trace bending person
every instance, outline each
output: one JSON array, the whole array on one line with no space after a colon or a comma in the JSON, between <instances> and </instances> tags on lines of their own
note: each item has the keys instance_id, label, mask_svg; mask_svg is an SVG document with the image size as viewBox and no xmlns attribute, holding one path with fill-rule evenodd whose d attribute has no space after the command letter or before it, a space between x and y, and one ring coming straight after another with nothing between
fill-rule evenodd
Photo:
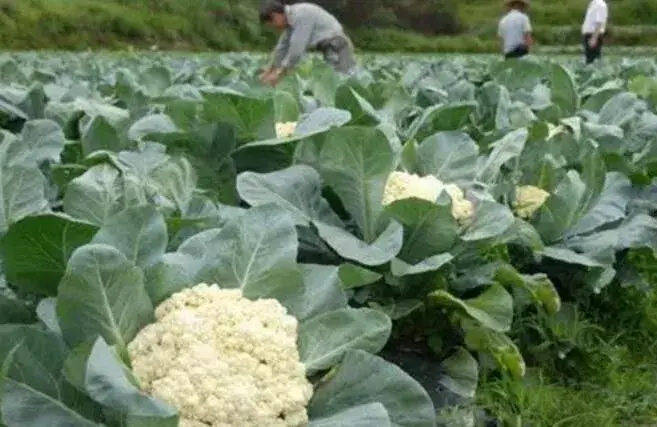
<instances>
[{"instance_id":1,"label":"bending person","mask_svg":"<svg viewBox=\"0 0 657 427\"><path fill-rule=\"evenodd\" d=\"M311 3L299 3L292 5L284 5L280 0L266 0L260 12L260 19L262 23L270 25L283 32L273 52L273 58L270 64L260 77L261 81L272 86L276 85L284 74L298 63L307 50L313 49L322 52L325 61L340 73L351 74L355 71L356 63L351 42L344 32L341 24L334 16L319 6Z\"/></svg>"},{"instance_id":2,"label":"bending person","mask_svg":"<svg viewBox=\"0 0 657 427\"><path fill-rule=\"evenodd\" d=\"M506 4L508 11L499 22L498 29L498 35L502 40L502 47L505 58L519 58L528 54L530 48L533 43L531 23L526 11L529 5L528 0L506 0Z\"/></svg>"}]
</instances>

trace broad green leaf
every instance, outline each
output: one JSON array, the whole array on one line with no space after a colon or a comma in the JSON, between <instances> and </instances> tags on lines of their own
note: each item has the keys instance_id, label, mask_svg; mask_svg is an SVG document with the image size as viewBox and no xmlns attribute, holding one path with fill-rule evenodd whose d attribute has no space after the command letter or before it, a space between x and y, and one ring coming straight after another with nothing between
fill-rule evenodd
<instances>
[{"instance_id":1,"label":"broad green leaf","mask_svg":"<svg viewBox=\"0 0 657 427\"><path fill-rule=\"evenodd\" d=\"M54 162L59 161L60 154L64 148L66 141L64 134L60 126L56 122L45 119L40 119L36 120L30 120L25 123L21 133L21 139L22 143L20 149L25 155L27 160L38 163L48 160Z\"/></svg>"},{"instance_id":2,"label":"broad green leaf","mask_svg":"<svg viewBox=\"0 0 657 427\"><path fill-rule=\"evenodd\" d=\"M386 345L391 333L392 323L389 317L379 311L364 308L358 309L345 308L325 313L301 323L299 329L299 352L301 361L305 364L308 375L330 368L340 361L346 352L351 349L357 349L376 354Z\"/></svg>"},{"instance_id":3,"label":"broad green leaf","mask_svg":"<svg viewBox=\"0 0 657 427\"><path fill-rule=\"evenodd\" d=\"M86 365L84 383L85 390L91 398L107 407L117 410L124 414L141 418L156 418L161 422L162 427L176 427L178 423L177 411L160 400L151 397L140 391L128 377L125 367L105 341L100 336L92 346Z\"/></svg>"},{"instance_id":4,"label":"broad green leaf","mask_svg":"<svg viewBox=\"0 0 657 427\"><path fill-rule=\"evenodd\" d=\"M627 124L634 118L637 113L638 101L637 96L629 92L623 92L617 94L608 100L602 107L599 113L598 120L599 124L615 125L621 127Z\"/></svg>"},{"instance_id":5,"label":"broad green leaf","mask_svg":"<svg viewBox=\"0 0 657 427\"><path fill-rule=\"evenodd\" d=\"M606 175L604 188L595 206L582 217L573 228L567 231L569 236L588 233L606 224L614 222L624 218L629 203L632 197L632 183L628 178L617 172L611 172Z\"/></svg>"},{"instance_id":6,"label":"broad green leaf","mask_svg":"<svg viewBox=\"0 0 657 427\"><path fill-rule=\"evenodd\" d=\"M66 213L77 219L83 220L98 226L104 224L108 217L122 210L123 186L119 171L114 167L107 164L103 164L92 167L85 173L68 184L63 199L63 206Z\"/></svg>"},{"instance_id":7,"label":"broad green leaf","mask_svg":"<svg viewBox=\"0 0 657 427\"><path fill-rule=\"evenodd\" d=\"M36 320L34 314L29 306L24 302L8 295L5 295L0 287L0 324L27 324L32 323Z\"/></svg>"},{"instance_id":8,"label":"broad green leaf","mask_svg":"<svg viewBox=\"0 0 657 427\"><path fill-rule=\"evenodd\" d=\"M459 347L456 352L442 362L442 364L445 374L440 380L440 384L452 392L460 396L467 398L474 398L479 379L479 367L477 361L468 351L461 347Z\"/></svg>"},{"instance_id":9,"label":"broad green leaf","mask_svg":"<svg viewBox=\"0 0 657 427\"><path fill-rule=\"evenodd\" d=\"M305 139L327 132L333 128L337 128L346 124L350 121L351 115L348 111L332 108L321 107L301 118L297 124L294 133L288 137L276 137L247 143L240 146L239 150L251 147L281 145Z\"/></svg>"},{"instance_id":10,"label":"broad green leaf","mask_svg":"<svg viewBox=\"0 0 657 427\"><path fill-rule=\"evenodd\" d=\"M237 138L241 143L269 139L275 137L275 112L273 99L250 97L217 87L202 88L205 101L201 116L201 120L207 123L220 123L232 125L236 132Z\"/></svg>"},{"instance_id":11,"label":"broad green leaf","mask_svg":"<svg viewBox=\"0 0 657 427\"><path fill-rule=\"evenodd\" d=\"M446 291L442 290L434 291L431 296L437 304L457 309L467 316L477 321L483 326L489 329L500 332L506 332L510 330L511 324L513 317L513 297L501 286L495 283L478 296L470 299L462 299L458 298Z\"/></svg>"},{"instance_id":12,"label":"broad green leaf","mask_svg":"<svg viewBox=\"0 0 657 427\"><path fill-rule=\"evenodd\" d=\"M474 325L466 325L465 330L465 343L470 349L491 354L503 370L509 373L513 379L520 381L525 376L526 370L526 365L524 360L520 351L513 341L505 334L487 329Z\"/></svg>"},{"instance_id":13,"label":"broad green leaf","mask_svg":"<svg viewBox=\"0 0 657 427\"><path fill-rule=\"evenodd\" d=\"M299 106L295 98L290 93L280 90L276 90L273 95L275 111L276 112L275 117L276 122L286 122L297 121L300 115Z\"/></svg>"},{"instance_id":14,"label":"broad green leaf","mask_svg":"<svg viewBox=\"0 0 657 427\"><path fill-rule=\"evenodd\" d=\"M178 128L167 114L157 113L143 117L131 125L127 134L130 139L138 141L151 136L171 134L179 131Z\"/></svg>"},{"instance_id":15,"label":"broad green leaf","mask_svg":"<svg viewBox=\"0 0 657 427\"><path fill-rule=\"evenodd\" d=\"M57 301L56 298L50 297L41 300L38 305L36 311L39 320L45 325L47 329L57 334L61 335L61 329L57 318L56 309L56 305Z\"/></svg>"},{"instance_id":16,"label":"broad green leaf","mask_svg":"<svg viewBox=\"0 0 657 427\"><path fill-rule=\"evenodd\" d=\"M334 250L344 259L357 262L367 266L376 266L384 264L390 261L400 252L403 242L403 227L397 222L393 220L388 226L372 243L368 243L354 236L344 229L318 222L313 222L320 237Z\"/></svg>"},{"instance_id":17,"label":"broad green leaf","mask_svg":"<svg viewBox=\"0 0 657 427\"><path fill-rule=\"evenodd\" d=\"M123 357L127 345L141 328L153 320L153 306L145 290L142 272L116 248L101 244L88 244L77 249L70 258L66 272L60 284L56 310L62 332L68 344L74 346L101 335L112 346L117 346Z\"/></svg>"},{"instance_id":18,"label":"broad green leaf","mask_svg":"<svg viewBox=\"0 0 657 427\"><path fill-rule=\"evenodd\" d=\"M523 289L531 295L535 302L542 305L549 314L554 314L560 310L561 304L561 299L554 285L547 275L540 273L532 275L526 275L520 274L511 264L502 264L497 270L494 277L497 282L503 285L514 286Z\"/></svg>"},{"instance_id":19,"label":"broad green leaf","mask_svg":"<svg viewBox=\"0 0 657 427\"><path fill-rule=\"evenodd\" d=\"M111 125L103 116L96 116L82 129L80 140L82 148L82 153L85 157L90 155L95 152L106 150L112 152L117 152L126 147L119 134L118 130Z\"/></svg>"},{"instance_id":20,"label":"broad green leaf","mask_svg":"<svg viewBox=\"0 0 657 427\"><path fill-rule=\"evenodd\" d=\"M435 271L450 262L453 258L452 254L446 253L435 255L419 263L412 265L398 259L393 259L391 263L391 273L397 277L401 277L411 275L422 274L422 273Z\"/></svg>"},{"instance_id":21,"label":"broad green leaf","mask_svg":"<svg viewBox=\"0 0 657 427\"><path fill-rule=\"evenodd\" d=\"M512 212L505 206L490 200L479 200L476 204L473 221L466 226L464 232L461 236L462 241L470 242L493 238L501 235L510 228L514 224L515 220Z\"/></svg>"},{"instance_id":22,"label":"broad green leaf","mask_svg":"<svg viewBox=\"0 0 657 427\"><path fill-rule=\"evenodd\" d=\"M571 237L568 241L568 246L576 251L595 254L610 250L617 252L627 249L642 248L650 248L657 251L657 219L645 214L637 214L627 219L616 228L603 230L584 236Z\"/></svg>"},{"instance_id":23,"label":"broad green leaf","mask_svg":"<svg viewBox=\"0 0 657 427\"><path fill-rule=\"evenodd\" d=\"M382 403L388 413L392 426L407 427L436 427L435 410L428 394L420 384L398 367L379 357L360 350L350 350L345 355L337 370L328 382L322 383L317 387L308 408L310 419L330 417L356 406L375 403Z\"/></svg>"},{"instance_id":24,"label":"broad green leaf","mask_svg":"<svg viewBox=\"0 0 657 427\"><path fill-rule=\"evenodd\" d=\"M339 268L339 278L341 282L342 288L346 290L368 285L377 281L383 277L382 274L375 272L351 263L344 263Z\"/></svg>"},{"instance_id":25,"label":"broad green leaf","mask_svg":"<svg viewBox=\"0 0 657 427\"><path fill-rule=\"evenodd\" d=\"M564 116L573 116L579 107L579 97L574 78L569 70L565 67L559 64L553 63L550 68L550 80L552 101L558 106Z\"/></svg>"},{"instance_id":26,"label":"broad green leaf","mask_svg":"<svg viewBox=\"0 0 657 427\"><path fill-rule=\"evenodd\" d=\"M258 206L271 203L275 204L284 212L292 216L296 225L307 226L314 220L338 227L342 226L342 222L336 213L331 208L329 204L322 196L322 184L320 175L313 169L304 165L295 165L286 169L266 174L260 174L252 172L244 172L237 177L237 189L241 198L252 206Z\"/></svg>"},{"instance_id":27,"label":"broad green leaf","mask_svg":"<svg viewBox=\"0 0 657 427\"><path fill-rule=\"evenodd\" d=\"M507 134L499 140L490 145L493 149L477 176L478 180L488 183L496 182L503 166L512 159L519 157L523 150L528 137L528 131L524 128L520 128Z\"/></svg>"},{"instance_id":28,"label":"broad green leaf","mask_svg":"<svg viewBox=\"0 0 657 427\"><path fill-rule=\"evenodd\" d=\"M424 305L423 301L412 299L408 299L406 300L400 300L384 305L380 305L374 302L370 303L370 306L386 314L394 321L406 317Z\"/></svg>"},{"instance_id":29,"label":"broad green leaf","mask_svg":"<svg viewBox=\"0 0 657 427\"><path fill-rule=\"evenodd\" d=\"M304 292L302 309L295 314L296 318L301 321L315 317L325 313L340 309L347 306L347 297L340 282L341 278L338 268L334 266L317 265L309 264L301 264L300 267L304 285Z\"/></svg>"},{"instance_id":30,"label":"broad green leaf","mask_svg":"<svg viewBox=\"0 0 657 427\"><path fill-rule=\"evenodd\" d=\"M66 269L67 263L71 255L77 248L90 242L97 230L95 226L71 218L65 215L56 213L49 213L40 215L27 217L12 225L0 242L0 249L2 256L3 269L9 282L23 290L41 295L53 296L57 294L57 287Z\"/></svg>"},{"instance_id":31,"label":"broad green leaf","mask_svg":"<svg viewBox=\"0 0 657 427\"><path fill-rule=\"evenodd\" d=\"M375 402L366 404L355 406L330 416L310 420L309 427L342 427L346 426L355 427L392 427L386 408L381 403Z\"/></svg>"},{"instance_id":32,"label":"broad green leaf","mask_svg":"<svg viewBox=\"0 0 657 427\"><path fill-rule=\"evenodd\" d=\"M422 140L440 131L456 131L460 130L468 123L471 114L475 111L477 104L473 102L463 102L443 105L437 105L427 108L411 125L408 132L407 139L411 139Z\"/></svg>"},{"instance_id":33,"label":"broad green leaf","mask_svg":"<svg viewBox=\"0 0 657 427\"><path fill-rule=\"evenodd\" d=\"M372 243L378 235L378 220L383 209L382 200L385 184L390 173L394 170L395 158L391 147L385 135L377 129L361 127L346 127L332 130L327 135L320 154L321 174L325 182L339 197L345 208L360 228L365 243Z\"/></svg>"},{"instance_id":34,"label":"broad green leaf","mask_svg":"<svg viewBox=\"0 0 657 427\"><path fill-rule=\"evenodd\" d=\"M152 204L128 208L108 218L93 238L92 243L109 245L119 250L129 261L142 268L146 268L157 262L166 251L168 240L167 227L163 216Z\"/></svg>"},{"instance_id":35,"label":"broad green leaf","mask_svg":"<svg viewBox=\"0 0 657 427\"><path fill-rule=\"evenodd\" d=\"M165 254L160 261L151 267L147 273L147 280L149 293L155 301L187 287L203 282L208 283L216 283L226 288L241 288L246 298L260 298L275 297L284 304L289 303L288 309L295 312L303 309L297 305L303 303L300 299L303 294L303 283L296 262L298 244L296 230L290 216L280 211L277 206L269 204L250 209L240 216L228 220L221 229L212 229L196 234L181 245L177 252Z\"/></svg>"},{"instance_id":36,"label":"broad green leaf","mask_svg":"<svg viewBox=\"0 0 657 427\"><path fill-rule=\"evenodd\" d=\"M46 180L34 161L26 162L17 162L9 163L12 159L8 158L8 152L16 142L3 142L0 149L0 234L4 233L14 223L27 216L43 212L47 209L49 204L46 198Z\"/></svg>"},{"instance_id":37,"label":"broad green leaf","mask_svg":"<svg viewBox=\"0 0 657 427\"><path fill-rule=\"evenodd\" d=\"M421 142L416 150L417 172L422 175L433 175L445 183L449 183L463 180L468 181L473 180L477 173L477 161L479 149L475 141L466 133L454 131L437 132Z\"/></svg>"},{"instance_id":38,"label":"broad green leaf","mask_svg":"<svg viewBox=\"0 0 657 427\"><path fill-rule=\"evenodd\" d=\"M567 248L557 247L547 247L538 253L548 258L569 264L595 268L604 266L599 262L591 258L586 255L575 252Z\"/></svg>"},{"instance_id":39,"label":"broad green leaf","mask_svg":"<svg viewBox=\"0 0 657 427\"><path fill-rule=\"evenodd\" d=\"M152 172L149 178L149 183L152 188L157 191L158 195L166 198L172 202L177 210L181 214L187 212L194 197L198 181L196 173L191 164L185 157L180 158L174 158Z\"/></svg>"},{"instance_id":40,"label":"broad green leaf","mask_svg":"<svg viewBox=\"0 0 657 427\"><path fill-rule=\"evenodd\" d=\"M67 426L76 427L81 426L86 427L97 426L97 424L87 419L67 404L65 392L66 386L61 384L61 372L67 352L66 347L59 336L38 326L1 325L0 330L0 358L3 362L2 376L0 376L1 398L0 407L1 421L8 427L33 427L50 426L63 427Z\"/></svg>"},{"instance_id":41,"label":"broad green leaf","mask_svg":"<svg viewBox=\"0 0 657 427\"><path fill-rule=\"evenodd\" d=\"M413 198L396 201L386 207L386 213L404 226L404 238L402 251L399 255L400 260L414 264L419 263L430 257L450 250L456 241L459 233L458 225L451 212L451 207L447 205L442 205L423 200Z\"/></svg>"}]
</instances>

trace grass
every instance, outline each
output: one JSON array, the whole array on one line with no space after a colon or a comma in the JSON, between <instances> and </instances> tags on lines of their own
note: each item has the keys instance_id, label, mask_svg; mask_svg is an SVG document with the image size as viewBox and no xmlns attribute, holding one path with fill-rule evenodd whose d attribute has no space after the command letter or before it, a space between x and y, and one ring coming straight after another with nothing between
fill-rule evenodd
<instances>
[{"instance_id":1,"label":"grass","mask_svg":"<svg viewBox=\"0 0 657 427\"><path fill-rule=\"evenodd\" d=\"M577 306L566 306L566 315L551 323L533 316L521 319L516 327L517 336L534 357L525 382L520 384L498 378L484 381L480 389L479 403L504 420L504 426L566 427L593 426L597 427L644 426L657 426L657 302L657 293L626 289L620 289ZM535 331L543 338L538 340L526 331Z\"/></svg>"}]
</instances>

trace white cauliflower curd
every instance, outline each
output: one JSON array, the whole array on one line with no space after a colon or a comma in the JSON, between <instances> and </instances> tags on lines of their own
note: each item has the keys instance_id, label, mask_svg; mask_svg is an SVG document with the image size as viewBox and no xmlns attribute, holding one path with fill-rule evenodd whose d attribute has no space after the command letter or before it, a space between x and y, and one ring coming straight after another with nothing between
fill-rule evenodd
<instances>
[{"instance_id":1,"label":"white cauliflower curd","mask_svg":"<svg viewBox=\"0 0 657 427\"><path fill-rule=\"evenodd\" d=\"M297 122L277 122L276 125L276 132L277 138L284 138L291 137L294 133L296 129Z\"/></svg>"},{"instance_id":2,"label":"white cauliflower curd","mask_svg":"<svg viewBox=\"0 0 657 427\"><path fill-rule=\"evenodd\" d=\"M459 187L454 184L445 184L434 176L430 175L421 177L415 174L410 174L405 172L393 171L388 178L385 186L382 204L387 205L401 199L416 198L435 202L444 189L452 200L452 214L454 218L461 222L471 218L474 212L474 206L469 200L465 199L465 194Z\"/></svg>"},{"instance_id":3,"label":"white cauliflower curd","mask_svg":"<svg viewBox=\"0 0 657 427\"><path fill-rule=\"evenodd\" d=\"M515 199L513 206L515 212L519 217L526 218L530 217L542 206L550 195L548 192L540 188L533 186L521 186L516 188Z\"/></svg>"},{"instance_id":4,"label":"white cauliflower curd","mask_svg":"<svg viewBox=\"0 0 657 427\"><path fill-rule=\"evenodd\" d=\"M155 312L156 322L144 328L128 346L134 373L144 391L179 409L181 427L261 427L308 426L307 406L314 389L305 377L305 367L299 359L297 344L297 320L275 299L249 300L243 297L240 290L227 290L203 283L175 294L158 306Z\"/></svg>"}]
</instances>

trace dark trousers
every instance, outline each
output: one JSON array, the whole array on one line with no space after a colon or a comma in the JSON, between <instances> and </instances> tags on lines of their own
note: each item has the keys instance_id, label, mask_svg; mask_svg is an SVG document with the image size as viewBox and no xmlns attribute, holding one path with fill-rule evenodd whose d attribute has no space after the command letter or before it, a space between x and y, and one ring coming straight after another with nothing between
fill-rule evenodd
<instances>
[{"instance_id":1,"label":"dark trousers","mask_svg":"<svg viewBox=\"0 0 657 427\"><path fill-rule=\"evenodd\" d=\"M520 58L528 54L529 52L528 48L524 45L520 45L508 52L503 56L507 59L514 58Z\"/></svg>"},{"instance_id":2,"label":"dark trousers","mask_svg":"<svg viewBox=\"0 0 657 427\"><path fill-rule=\"evenodd\" d=\"M597 38L597 44L593 49L589 45L589 41L593 34L583 34L583 44L586 62L588 64L589 64L600 58L602 49L604 36L601 33Z\"/></svg>"}]
</instances>

